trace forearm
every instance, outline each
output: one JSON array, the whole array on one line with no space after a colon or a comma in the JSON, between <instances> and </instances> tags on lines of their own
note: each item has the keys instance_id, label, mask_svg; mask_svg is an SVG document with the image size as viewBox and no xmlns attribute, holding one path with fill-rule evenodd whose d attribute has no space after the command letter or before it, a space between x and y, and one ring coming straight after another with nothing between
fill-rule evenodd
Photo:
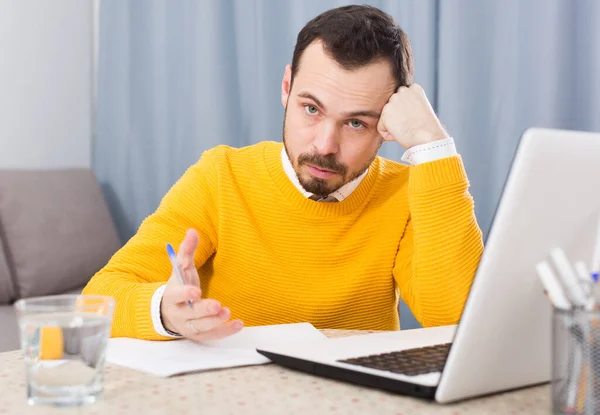
<instances>
[{"instance_id":1,"label":"forearm","mask_svg":"<svg viewBox=\"0 0 600 415\"><path fill-rule=\"evenodd\" d=\"M114 298L116 302L111 333L111 337L131 337L152 340L164 339L155 331L150 313L152 296L157 288L164 284L164 282L147 282L141 281L133 275L124 273L111 272L104 269L95 275L83 290L83 294L107 295Z\"/></svg>"},{"instance_id":2,"label":"forearm","mask_svg":"<svg viewBox=\"0 0 600 415\"><path fill-rule=\"evenodd\" d=\"M153 314L155 321L157 313L152 313L152 298L157 289L167 282L172 272L165 245L169 243L177 247L183 240L188 229L193 228L199 232L200 242L194 256L194 264L197 269L214 253L216 234L216 208L212 195L214 191L214 171L212 159L203 157L200 162L188 169L184 175L171 189L163 199L157 210L142 223L137 233L111 259L108 264L93 277L83 291L87 294L100 294L115 297L116 303L112 335L151 339L165 339L155 329L153 322Z\"/></svg>"},{"instance_id":3,"label":"forearm","mask_svg":"<svg viewBox=\"0 0 600 415\"><path fill-rule=\"evenodd\" d=\"M468 191L468 181L459 156L412 167L409 185L409 194L412 228L412 259L404 259L405 266L397 271L404 273L403 280L404 284L403 295L420 323L425 326L456 324L460 318L483 248L481 233L475 218L473 200Z\"/></svg>"}]
</instances>

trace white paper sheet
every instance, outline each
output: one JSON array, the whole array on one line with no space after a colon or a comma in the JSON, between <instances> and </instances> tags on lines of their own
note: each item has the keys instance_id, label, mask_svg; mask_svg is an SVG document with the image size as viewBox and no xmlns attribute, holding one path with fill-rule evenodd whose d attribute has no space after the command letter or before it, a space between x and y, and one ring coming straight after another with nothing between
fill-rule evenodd
<instances>
[{"instance_id":1,"label":"white paper sheet","mask_svg":"<svg viewBox=\"0 0 600 415\"><path fill-rule=\"evenodd\" d=\"M109 340L107 351L107 361L111 363L159 376L167 377L178 374L204 370L270 363L269 359L256 352L256 348L282 343L313 341L327 338L309 323L292 324L252 327L245 328L240 332L225 339L198 344L189 340L159 341L151 341L128 338L114 338Z\"/></svg>"}]
</instances>

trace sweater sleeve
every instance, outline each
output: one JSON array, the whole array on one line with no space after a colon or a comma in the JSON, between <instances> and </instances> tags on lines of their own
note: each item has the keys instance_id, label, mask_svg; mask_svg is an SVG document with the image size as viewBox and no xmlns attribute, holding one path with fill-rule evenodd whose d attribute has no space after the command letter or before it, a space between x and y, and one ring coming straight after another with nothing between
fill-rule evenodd
<instances>
[{"instance_id":1,"label":"sweater sleeve","mask_svg":"<svg viewBox=\"0 0 600 415\"><path fill-rule=\"evenodd\" d=\"M86 294L108 295L116 300L111 336L116 337L130 337L153 340L167 339L154 331L151 313L151 304L152 296L156 289L167 282L171 274L171 267L166 250L166 244L170 243L177 248L184 238L187 229L194 228L199 232L200 242L193 261L198 269L217 249L217 212L215 200L217 185L217 176L213 157L207 151L196 164L189 168L164 197L156 211L144 220L136 233L89 282L82 292Z\"/></svg>"},{"instance_id":2,"label":"sweater sleeve","mask_svg":"<svg viewBox=\"0 0 600 415\"><path fill-rule=\"evenodd\" d=\"M418 321L425 327L457 324L459 320L483 251L482 235L475 218L473 200L468 191L469 184L460 156L450 157L410 167L409 190L410 217L401 240L393 272L394 277L403 299L410 308Z\"/></svg>"}]
</instances>

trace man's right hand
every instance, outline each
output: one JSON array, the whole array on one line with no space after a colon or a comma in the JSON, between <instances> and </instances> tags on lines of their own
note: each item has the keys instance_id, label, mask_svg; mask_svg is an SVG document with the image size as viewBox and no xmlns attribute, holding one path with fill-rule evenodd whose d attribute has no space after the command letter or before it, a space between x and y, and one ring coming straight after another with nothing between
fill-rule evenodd
<instances>
[{"instance_id":1,"label":"man's right hand","mask_svg":"<svg viewBox=\"0 0 600 415\"><path fill-rule=\"evenodd\" d=\"M238 320L227 322L230 317L230 310L213 299L201 299L201 291L199 287L199 275L194 263L194 255L199 243L198 233L193 229L189 228L177 254L177 259L186 285L181 285L176 276L172 274L164 291L161 303L161 316L164 327L168 330L182 335L182 336L198 342L223 338L238 332L242 329L243 325L242 321ZM193 307L189 306L188 301L192 301Z\"/></svg>"}]
</instances>

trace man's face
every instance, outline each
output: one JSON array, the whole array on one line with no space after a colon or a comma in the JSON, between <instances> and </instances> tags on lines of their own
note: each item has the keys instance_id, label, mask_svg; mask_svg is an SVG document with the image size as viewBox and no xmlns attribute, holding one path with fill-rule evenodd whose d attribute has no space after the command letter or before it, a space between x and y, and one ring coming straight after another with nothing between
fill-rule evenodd
<instances>
[{"instance_id":1,"label":"man's face","mask_svg":"<svg viewBox=\"0 0 600 415\"><path fill-rule=\"evenodd\" d=\"M350 71L345 70L325 53L321 42L314 42L306 48L301 58L300 67L293 81L293 87L290 91L291 67L287 66L282 85L282 100L285 110L283 138L286 150L301 184L306 191L323 196L331 193L362 174L370 165L383 141L376 128L381 111L395 90L396 81L393 76L391 64L384 60Z\"/></svg>"}]
</instances>

